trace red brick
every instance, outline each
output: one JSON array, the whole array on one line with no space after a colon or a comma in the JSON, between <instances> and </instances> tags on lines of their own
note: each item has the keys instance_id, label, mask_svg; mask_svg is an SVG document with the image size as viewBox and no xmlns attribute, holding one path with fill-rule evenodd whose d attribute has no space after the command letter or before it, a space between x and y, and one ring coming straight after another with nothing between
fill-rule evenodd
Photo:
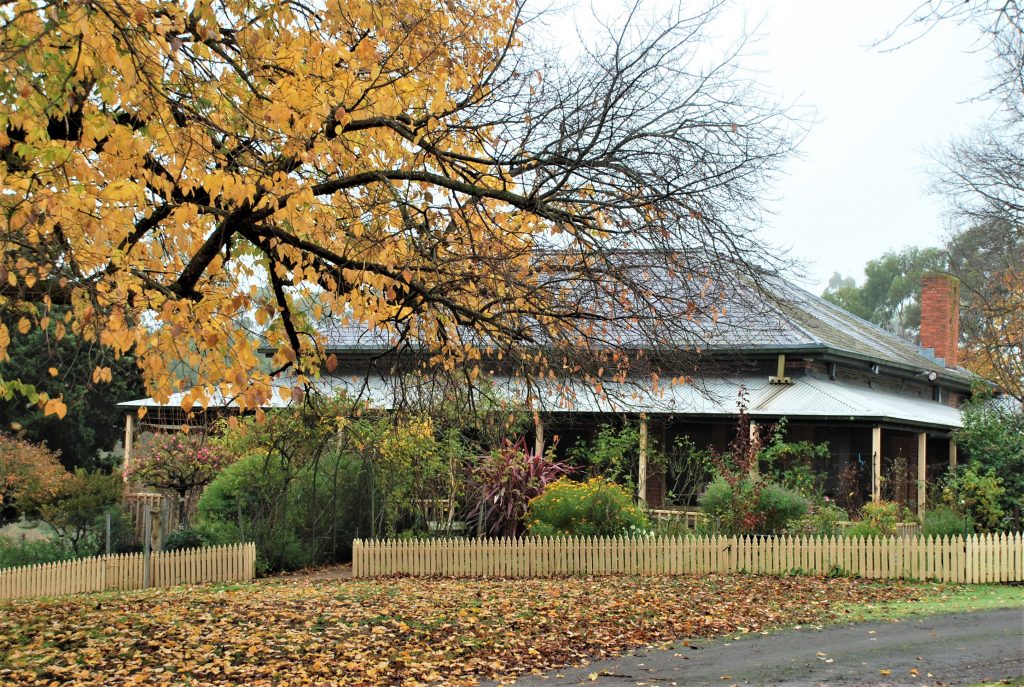
<instances>
[{"instance_id":1,"label":"red brick","mask_svg":"<svg viewBox=\"0 0 1024 687\"><path fill-rule=\"evenodd\" d=\"M958 366L960 288L957 278L945 274L931 273L922 276L920 341L923 347L934 349L936 357L942 358L947 367L954 368Z\"/></svg>"}]
</instances>

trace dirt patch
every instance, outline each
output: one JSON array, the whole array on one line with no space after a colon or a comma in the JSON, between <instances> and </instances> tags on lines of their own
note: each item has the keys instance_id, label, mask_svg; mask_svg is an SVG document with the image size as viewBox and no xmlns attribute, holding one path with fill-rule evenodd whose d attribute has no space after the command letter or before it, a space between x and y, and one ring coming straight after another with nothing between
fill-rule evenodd
<instances>
[{"instance_id":1,"label":"dirt patch","mask_svg":"<svg viewBox=\"0 0 1024 687\"><path fill-rule=\"evenodd\" d=\"M304 569L275 575L260 579L258 582L265 583L270 583L284 581L314 581L337 580L347 580L352 578L352 564L343 564Z\"/></svg>"}]
</instances>

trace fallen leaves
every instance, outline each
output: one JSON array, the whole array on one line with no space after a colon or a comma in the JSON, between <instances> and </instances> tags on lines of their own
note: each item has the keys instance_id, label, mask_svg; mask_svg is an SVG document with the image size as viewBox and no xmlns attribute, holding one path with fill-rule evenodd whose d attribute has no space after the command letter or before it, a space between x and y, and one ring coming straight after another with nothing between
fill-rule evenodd
<instances>
[{"instance_id":1,"label":"fallen leaves","mask_svg":"<svg viewBox=\"0 0 1024 687\"><path fill-rule=\"evenodd\" d=\"M83 596L51 601L15 602L0 607L0 683L7 685L132 685L141 684L224 685L472 685L483 679L499 679L569 665L683 637L714 637L836 617L834 605L904 599L917 595L915 588L853 580L712 575L699 578L580 578L545 580L392 579L372 581L326 581L292 580L228 588L190 588L102 596Z\"/></svg>"}]
</instances>

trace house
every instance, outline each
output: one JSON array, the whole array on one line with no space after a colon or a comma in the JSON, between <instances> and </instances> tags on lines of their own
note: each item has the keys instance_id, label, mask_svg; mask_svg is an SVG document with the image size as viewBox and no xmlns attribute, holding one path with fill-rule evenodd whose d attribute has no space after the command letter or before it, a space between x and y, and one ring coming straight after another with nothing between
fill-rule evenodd
<instances>
[{"instance_id":1,"label":"house","mask_svg":"<svg viewBox=\"0 0 1024 687\"><path fill-rule=\"evenodd\" d=\"M554 451L561 453L592 437L599 426L613 418L633 418L640 422L642 447L638 472L639 498L655 509L668 504L671 476L648 465L645 446L655 441L668 448L678 436L687 436L696 444L724 451L735 431L738 398L744 397L753 433L786 417L789 441L828 442L830 456L815 461L814 470L825 477L826 492L836 490L839 473L850 464L861 467L863 496L880 499L886 469L899 458L912 467L902 484L891 485L921 512L926 504L926 486L957 462L957 447L949 436L961 424L959 408L978 379L957 364L959 285L952 277L929 274L922 283L922 321L920 346L875 326L789 283L777 282L770 302L749 294L734 294L728 313L718 321L702 355L705 367L682 383L651 383L650 379L604 384L601 389L571 380L559 384L525 383L496 366L491 377L495 390L528 403L534 410L536 448L557 442ZM327 321L321 325L328 350L338 355L339 367L319 382L327 391L343 389L384 411L398 406L411 389L395 382L393 368L380 363L388 342L371 330ZM178 427L187 417L173 399L163 406L150 399L122 403L127 415L126 446L131 447L138 407L147 407L144 430ZM226 398L188 421L201 422L233 410Z\"/></svg>"}]
</instances>

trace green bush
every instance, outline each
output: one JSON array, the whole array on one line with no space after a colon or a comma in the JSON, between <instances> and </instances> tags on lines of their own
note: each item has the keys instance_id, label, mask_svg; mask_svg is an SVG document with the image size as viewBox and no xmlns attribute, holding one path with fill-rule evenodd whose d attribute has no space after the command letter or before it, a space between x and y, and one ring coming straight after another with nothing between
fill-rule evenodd
<instances>
[{"instance_id":1,"label":"green bush","mask_svg":"<svg viewBox=\"0 0 1024 687\"><path fill-rule=\"evenodd\" d=\"M922 522L921 533L926 536L945 536L966 535L974 532L974 524L970 517L956 511L948 506L941 505L932 509L926 510Z\"/></svg>"},{"instance_id":2,"label":"green bush","mask_svg":"<svg viewBox=\"0 0 1024 687\"><path fill-rule=\"evenodd\" d=\"M195 522L192 527L176 530L170 533L164 541L164 549L169 551L214 546L238 542L236 528L219 527L212 523Z\"/></svg>"},{"instance_id":3,"label":"green bush","mask_svg":"<svg viewBox=\"0 0 1024 687\"><path fill-rule=\"evenodd\" d=\"M255 541L257 550L257 565L261 573L278 570L290 570L309 566L316 561L317 551L313 542L305 545L300 536L301 522L306 514L305 504L297 498L301 480L299 474L292 474L279 454L260 455L252 454L239 460L226 468L212 481L198 503L199 525L233 531L237 537Z\"/></svg>"},{"instance_id":4,"label":"green bush","mask_svg":"<svg viewBox=\"0 0 1024 687\"><path fill-rule=\"evenodd\" d=\"M689 527L685 518L678 517L656 519L652 522L653 532L656 536L667 537L682 537L694 535L695 531Z\"/></svg>"},{"instance_id":5,"label":"green bush","mask_svg":"<svg viewBox=\"0 0 1024 687\"><path fill-rule=\"evenodd\" d=\"M1002 526L1005 512L1002 506L1005 494L1004 482L1002 476L997 476L994 470L986 469L975 463L971 463L958 469L947 476L942 486L942 499L946 505L969 516L977 527L983 531L990 531L998 529Z\"/></svg>"},{"instance_id":6,"label":"green bush","mask_svg":"<svg viewBox=\"0 0 1024 687\"><path fill-rule=\"evenodd\" d=\"M55 494L39 506L40 518L55 531L63 546L79 557L98 555L105 551L106 515L111 515L111 549L116 552L131 546L132 533L131 526L121 508L121 498L124 484L120 475L86 471L78 469L62 480Z\"/></svg>"},{"instance_id":7,"label":"green bush","mask_svg":"<svg viewBox=\"0 0 1024 687\"><path fill-rule=\"evenodd\" d=\"M861 509L859 521L852 524L845 533L850 536L891 536L895 534L897 524L911 517L899 503L886 501L867 502Z\"/></svg>"},{"instance_id":8,"label":"green bush","mask_svg":"<svg viewBox=\"0 0 1024 687\"><path fill-rule=\"evenodd\" d=\"M953 438L966 456L970 465L978 475L995 474L1002 480L997 501L1001 514L993 519L994 511L979 514L951 504L954 508L971 514L978 525L985 529L1020 530L1024 525L1024 413L1019 405L991 399L991 389L978 388L972 399L962 407L963 427L953 433Z\"/></svg>"},{"instance_id":9,"label":"green bush","mask_svg":"<svg viewBox=\"0 0 1024 687\"><path fill-rule=\"evenodd\" d=\"M70 559L74 557L74 553L58 541L44 540L12 542L0 536L0 569L14 567L61 561Z\"/></svg>"},{"instance_id":10,"label":"green bush","mask_svg":"<svg viewBox=\"0 0 1024 687\"><path fill-rule=\"evenodd\" d=\"M812 507L807 514L791 522L787 529L789 534L808 536L836 536L843 533L842 523L848 519L846 512L841 508L830 503Z\"/></svg>"},{"instance_id":11,"label":"green bush","mask_svg":"<svg viewBox=\"0 0 1024 687\"><path fill-rule=\"evenodd\" d=\"M613 482L625 485L632 490L635 486L632 480L638 469L639 459L640 437L639 424L627 423L621 426L602 424L591 442L573 447L569 452L569 462L579 468L589 470ZM649 461L656 463L660 461L656 447L648 446Z\"/></svg>"},{"instance_id":12,"label":"green bush","mask_svg":"<svg viewBox=\"0 0 1024 687\"><path fill-rule=\"evenodd\" d=\"M830 455L830 448L827 442L818 444L807 441L786 441L788 423L786 418L781 418L771 429L765 445L758 453L758 464L769 480L812 501L820 501L822 497L822 485L823 475L814 469L815 461L826 461Z\"/></svg>"},{"instance_id":13,"label":"green bush","mask_svg":"<svg viewBox=\"0 0 1024 687\"><path fill-rule=\"evenodd\" d=\"M596 477L584 482L575 482L565 477L547 486L541 494L530 501L525 519L529 534L535 536L611 536L649 533L651 529L650 523L645 513L633 504L631 494L624 488L601 477Z\"/></svg>"},{"instance_id":14,"label":"green bush","mask_svg":"<svg viewBox=\"0 0 1024 687\"><path fill-rule=\"evenodd\" d=\"M256 542L259 571L291 569L348 560L355 537L395 536L402 532L430 532L453 515L448 506L459 505L465 480L455 478L466 457L465 445L457 432L437 433L429 416L421 414L373 419L359 416L362 408L341 397L333 399L316 398L301 407L278 411L259 422L247 418L223 429L216 446L235 461L213 479L198 503L198 522L205 527L218 527L234 541L242 538ZM439 514L441 502L446 511Z\"/></svg>"},{"instance_id":15,"label":"green bush","mask_svg":"<svg viewBox=\"0 0 1024 687\"><path fill-rule=\"evenodd\" d=\"M792 522L802 517L808 512L809 502L795 491L760 478L747 477L732 484L723 477L717 477L709 485L700 499L700 506L707 518L706 529L729 535L758 534L776 534L784 532Z\"/></svg>"}]
</instances>

